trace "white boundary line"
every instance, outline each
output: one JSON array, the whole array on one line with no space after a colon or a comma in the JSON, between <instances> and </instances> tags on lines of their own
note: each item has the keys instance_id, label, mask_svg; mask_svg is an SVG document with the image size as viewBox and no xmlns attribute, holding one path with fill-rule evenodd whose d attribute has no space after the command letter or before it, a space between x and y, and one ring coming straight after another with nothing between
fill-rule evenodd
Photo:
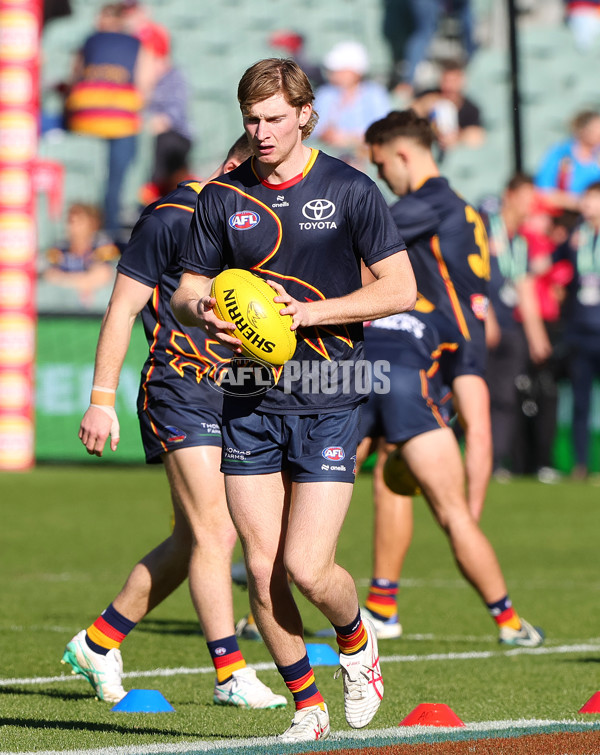
<instances>
[{"instance_id":1,"label":"white boundary line","mask_svg":"<svg viewBox=\"0 0 600 755\"><path fill-rule=\"evenodd\" d=\"M545 731L552 727L561 727L565 732L598 729L598 721L580 722L573 719L555 720L530 719L480 722L467 724L463 727L434 727L414 726L401 729L397 727L358 731L343 730L331 733L330 739L323 742L340 743L346 740L353 742L362 740L381 739L392 740L381 745L409 743L411 739L422 737L426 734L450 734L460 732L471 732L481 734L519 730ZM223 750L252 750L257 753L265 750L268 755L271 747L276 747L278 743L277 737L263 737L212 741L194 741L134 746L113 747L58 751L0 752L0 755L73 755L78 752L87 755L151 755L213 752ZM437 740L431 740L431 744L437 744ZM306 749L310 749L309 742Z\"/></svg>"},{"instance_id":2,"label":"white boundary line","mask_svg":"<svg viewBox=\"0 0 600 755\"><path fill-rule=\"evenodd\" d=\"M495 651L479 651L455 652L442 654L406 655L399 655L381 656L380 660L384 663L399 663L432 662L458 660L479 660L503 656L534 655L562 655L587 652L594 653L600 652L600 644L591 642L571 645L566 644L552 647L526 648L514 648L509 650ZM125 672L122 678L171 677L169 676L214 674L214 666L197 667L158 668L153 670ZM32 685L69 682L77 679L83 681L83 677L75 675L61 675L50 677L10 678L0 678L0 687L4 687L16 685ZM256 671L275 670L275 664L271 662L250 664Z\"/></svg>"}]
</instances>

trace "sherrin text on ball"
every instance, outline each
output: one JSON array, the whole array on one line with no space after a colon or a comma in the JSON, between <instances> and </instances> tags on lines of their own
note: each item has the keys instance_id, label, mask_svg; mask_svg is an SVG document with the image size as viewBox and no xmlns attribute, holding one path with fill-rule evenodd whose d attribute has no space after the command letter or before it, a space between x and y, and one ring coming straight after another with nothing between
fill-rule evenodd
<instances>
[{"instance_id":1,"label":"sherrin text on ball","mask_svg":"<svg viewBox=\"0 0 600 755\"><path fill-rule=\"evenodd\" d=\"M212 282L211 294L216 300L214 311L219 319L235 324L237 330L232 334L241 340L243 354L250 358L255 358L275 366L282 365L293 356L297 344L295 332L290 329L292 321L291 316L279 314L284 305L273 301L277 293L266 281L248 270L233 268L222 271Z\"/></svg>"}]
</instances>

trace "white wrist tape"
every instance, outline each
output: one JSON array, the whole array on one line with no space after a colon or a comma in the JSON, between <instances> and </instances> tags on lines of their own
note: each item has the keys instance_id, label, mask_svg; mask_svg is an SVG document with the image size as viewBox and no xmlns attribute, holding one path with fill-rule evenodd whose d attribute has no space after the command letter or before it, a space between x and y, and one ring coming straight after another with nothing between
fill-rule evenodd
<instances>
[{"instance_id":1,"label":"white wrist tape","mask_svg":"<svg viewBox=\"0 0 600 755\"><path fill-rule=\"evenodd\" d=\"M98 408L105 413L111 418L112 422L110 430L110 435L113 440L118 440L120 437L120 427L116 412L113 406L109 406L101 404L91 403L90 407Z\"/></svg>"}]
</instances>

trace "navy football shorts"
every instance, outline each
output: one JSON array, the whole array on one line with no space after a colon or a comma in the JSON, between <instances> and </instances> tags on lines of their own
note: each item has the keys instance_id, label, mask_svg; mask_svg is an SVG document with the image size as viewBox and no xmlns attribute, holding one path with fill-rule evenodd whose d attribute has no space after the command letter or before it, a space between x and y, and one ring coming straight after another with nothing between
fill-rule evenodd
<instances>
[{"instance_id":1,"label":"navy football shorts","mask_svg":"<svg viewBox=\"0 0 600 755\"><path fill-rule=\"evenodd\" d=\"M181 405L155 402L147 409L138 413L140 424L142 440L147 463L159 463L161 454L182 448L209 445L221 447L222 443L220 412L213 409L192 404Z\"/></svg>"},{"instance_id":2,"label":"navy football shorts","mask_svg":"<svg viewBox=\"0 0 600 755\"><path fill-rule=\"evenodd\" d=\"M445 353L442 358L441 362L444 379L448 385L451 385L454 378L463 375L474 375L485 378L487 362L487 348L485 342L485 333L483 331L474 334L473 340L467 341L462 341L457 351L453 353Z\"/></svg>"},{"instance_id":3,"label":"navy football shorts","mask_svg":"<svg viewBox=\"0 0 600 755\"><path fill-rule=\"evenodd\" d=\"M356 451L358 442L359 406L351 409L327 413L306 415L284 415L242 412L236 416L235 411L227 413L223 420L223 448L221 472L232 475L245 475L268 474L285 470L294 482L336 481L353 483L356 469Z\"/></svg>"},{"instance_id":4,"label":"navy football shorts","mask_svg":"<svg viewBox=\"0 0 600 755\"><path fill-rule=\"evenodd\" d=\"M440 403L446 394L439 371L428 379L426 371L391 363L389 374L390 388L388 393L371 393L368 402L362 406L360 426L360 439L367 437L373 438L384 437L388 443L401 443L423 433L446 427L447 410L440 408Z\"/></svg>"}]
</instances>

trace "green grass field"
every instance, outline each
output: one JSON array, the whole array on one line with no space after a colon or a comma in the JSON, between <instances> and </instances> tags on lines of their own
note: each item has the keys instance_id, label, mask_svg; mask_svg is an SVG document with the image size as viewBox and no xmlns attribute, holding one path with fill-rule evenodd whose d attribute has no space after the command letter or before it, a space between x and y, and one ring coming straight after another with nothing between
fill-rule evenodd
<instances>
[{"instance_id":1,"label":"green grass field","mask_svg":"<svg viewBox=\"0 0 600 755\"><path fill-rule=\"evenodd\" d=\"M60 660L65 644L75 632L91 623L117 593L134 562L169 533L170 509L166 479L161 469L112 467L102 461L93 467L41 467L28 473L0 474L0 583L2 598L0 621L0 748L7 752L74 750L135 745L144 746L273 735L288 727L291 711L241 711L213 706L210 660L184 585L132 633L122 647L126 672L125 688L160 689L177 712L156 714L115 713L96 699L84 680L68 678ZM600 722L600 716L577 714L578 709L600 688L600 577L598 571L600 519L600 489L589 484L565 482L551 487L524 479L504 486L492 483L482 525L497 550L516 609L547 632L546 652L504 652L497 644L494 623L456 569L447 544L421 498L415 503L415 538L406 564L400 598L404 638L379 643L387 696L371 728L395 727L419 702L447 703L464 722L542 719L560 721ZM339 547L339 561L352 572L364 600L370 575L372 509L369 473L360 475ZM334 666L316 667L317 682L330 707L333 731L346 730L340 680L333 681ZM249 664L269 664L271 659L262 643L241 642ZM318 611L299 599L307 630L314 631L327 627ZM259 672L263 680L282 693L283 685L272 665ZM247 610L247 593L234 586L237 619ZM167 675L137 675L157 669L180 669Z\"/></svg>"}]
</instances>

